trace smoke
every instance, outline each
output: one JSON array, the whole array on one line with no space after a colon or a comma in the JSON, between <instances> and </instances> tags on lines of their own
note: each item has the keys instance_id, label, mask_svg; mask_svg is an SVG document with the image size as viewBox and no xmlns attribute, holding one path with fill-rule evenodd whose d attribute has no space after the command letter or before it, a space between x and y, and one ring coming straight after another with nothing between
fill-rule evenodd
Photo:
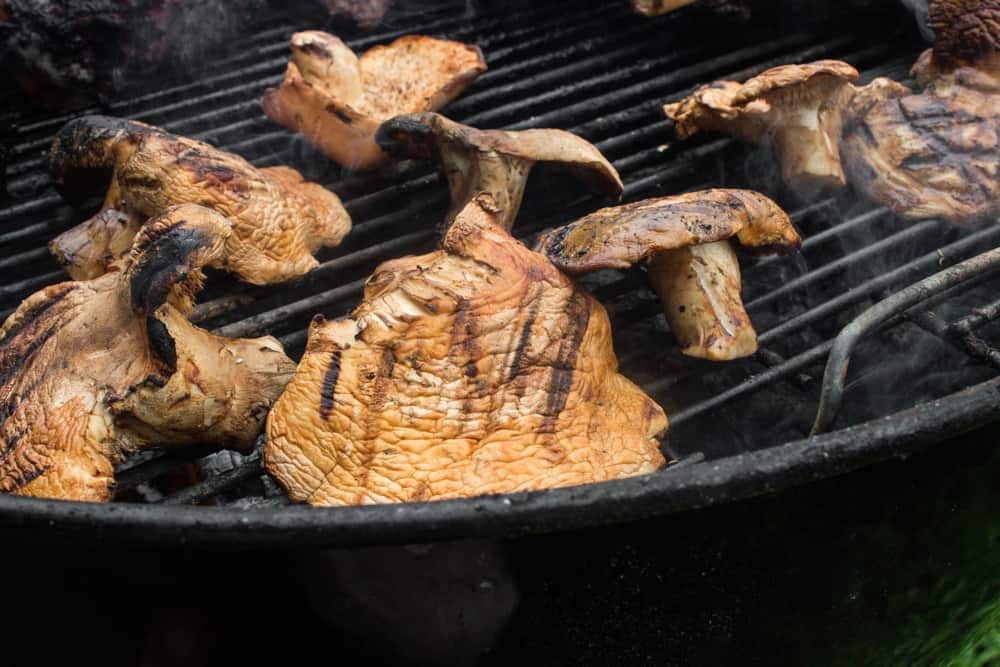
<instances>
[{"instance_id":1,"label":"smoke","mask_svg":"<svg viewBox=\"0 0 1000 667\"><path fill-rule=\"evenodd\" d=\"M900 0L916 17L918 26L925 39L932 41L934 37L933 31L930 28L928 19L929 15L928 8L928 0Z\"/></svg>"}]
</instances>

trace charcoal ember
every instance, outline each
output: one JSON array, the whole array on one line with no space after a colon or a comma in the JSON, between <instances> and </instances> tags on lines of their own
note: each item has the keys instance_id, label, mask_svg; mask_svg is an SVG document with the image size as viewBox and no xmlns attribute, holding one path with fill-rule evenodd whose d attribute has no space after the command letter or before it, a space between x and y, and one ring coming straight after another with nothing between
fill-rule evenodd
<instances>
[{"instance_id":1,"label":"charcoal ember","mask_svg":"<svg viewBox=\"0 0 1000 667\"><path fill-rule=\"evenodd\" d=\"M0 0L0 79L19 88L31 102L50 108L71 108L94 102L168 62L183 67L191 67L236 31L265 4L264 0Z\"/></svg>"}]
</instances>

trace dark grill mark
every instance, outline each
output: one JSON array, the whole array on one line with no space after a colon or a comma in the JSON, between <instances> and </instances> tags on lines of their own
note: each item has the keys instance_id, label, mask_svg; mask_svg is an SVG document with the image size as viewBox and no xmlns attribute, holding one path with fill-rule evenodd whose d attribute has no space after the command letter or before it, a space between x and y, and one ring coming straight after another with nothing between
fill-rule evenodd
<instances>
[{"instance_id":1,"label":"dark grill mark","mask_svg":"<svg viewBox=\"0 0 1000 667\"><path fill-rule=\"evenodd\" d=\"M73 285L69 283L65 283L58 287L58 291L54 290L46 301L40 304L33 309L24 314L18 325L12 327L7 331L3 340L5 345L9 344L39 320L47 312L54 306L59 303L71 292L75 289ZM0 385L4 384L4 380L0 379Z\"/></svg>"},{"instance_id":2,"label":"dark grill mark","mask_svg":"<svg viewBox=\"0 0 1000 667\"><path fill-rule=\"evenodd\" d=\"M551 431L566 405L574 374L576 360L583 337L589 325L590 309L587 297L579 292L574 292L565 315L569 323L569 329L560 344L548 389L545 415L542 431Z\"/></svg>"},{"instance_id":3,"label":"dark grill mark","mask_svg":"<svg viewBox=\"0 0 1000 667\"><path fill-rule=\"evenodd\" d=\"M298 49L306 53L309 53L321 58L331 59L335 56L322 44L314 42L307 42L302 44L296 45Z\"/></svg>"},{"instance_id":4,"label":"dark grill mark","mask_svg":"<svg viewBox=\"0 0 1000 667\"><path fill-rule=\"evenodd\" d=\"M159 179L141 174L123 174L119 176L122 178L123 184L126 188L134 188L159 189L161 186Z\"/></svg>"},{"instance_id":5,"label":"dark grill mark","mask_svg":"<svg viewBox=\"0 0 1000 667\"><path fill-rule=\"evenodd\" d=\"M524 356L527 346L530 341L532 330L540 308L540 299L535 299L530 308L527 318L520 334L510 366L508 381L512 381L521 373L524 361Z\"/></svg>"},{"instance_id":6,"label":"dark grill mark","mask_svg":"<svg viewBox=\"0 0 1000 667\"><path fill-rule=\"evenodd\" d=\"M332 411L334 404L334 395L340 372L341 358L341 350L337 349L333 351L321 386L320 409L320 415L323 420L328 419Z\"/></svg>"},{"instance_id":7,"label":"dark grill mark","mask_svg":"<svg viewBox=\"0 0 1000 667\"><path fill-rule=\"evenodd\" d=\"M177 359L175 342L165 324L153 314L149 313L146 318L146 332L152 353L165 364L171 374L175 372Z\"/></svg>"},{"instance_id":8,"label":"dark grill mark","mask_svg":"<svg viewBox=\"0 0 1000 667\"><path fill-rule=\"evenodd\" d=\"M34 354L41 348L56 331L57 326L53 323L43 332L18 350L17 341L10 341L14 343L6 350L9 354L5 354L0 357L0 361L5 362L6 368L0 369L0 388L4 387L14 378L29 368L34 358Z\"/></svg>"},{"instance_id":9,"label":"dark grill mark","mask_svg":"<svg viewBox=\"0 0 1000 667\"><path fill-rule=\"evenodd\" d=\"M183 227L185 221L179 221L161 230L155 230L143 244L143 249L137 261L130 269L130 288L132 308L137 312L151 313L164 303L180 274L194 268L188 264L196 251L209 243L210 239L200 230Z\"/></svg>"},{"instance_id":10,"label":"dark grill mark","mask_svg":"<svg viewBox=\"0 0 1000 667\"><path fill-rule=\"evenodd\" d=\"M26 434L26 430L19 430L13 435L6 439L3 449L0 452L0 461L5 460L23 438Z\"/></svg>"},{"instance_id":11,"label":"dark grill mark","mask_svg":"<svg viewBox=\"0 0 1000 667\"><path fill-rule=\"evenodd\" d=\"M47 465L29 468L28 470L21 471L17 474L3 479L3 488L5 492L11 493L20 489L29 484L47 472L51 467Z\"/></svg>"}]
</instances>

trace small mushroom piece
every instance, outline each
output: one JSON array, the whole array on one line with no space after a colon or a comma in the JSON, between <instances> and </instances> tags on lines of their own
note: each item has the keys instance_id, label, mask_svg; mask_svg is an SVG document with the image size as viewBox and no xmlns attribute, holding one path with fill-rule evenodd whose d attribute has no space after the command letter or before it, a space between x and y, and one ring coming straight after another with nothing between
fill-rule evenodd
<instances>
[{"instance_id":1,"label":"small mushroom piece","mask_svg":"<svg viewBox=\"0 0 1000 667\"><path fill-rule=\"evenodd\" d=\"M227 240L226 267L244 280L258 285L279 282L302 276L318 265L312 254L322 247L337 246L351 228L351 222L338 197L318 184L304 181L297 171L281 166L258 169L238 156L143 123L104 116L86 116L68 122L57 135L50 150L50 172L57 189L68 201L77 202L104 191L104 204L96 217L57 237L49 246L73 279L82 280L100 275L121 258L121 251L130 246L136 231L147 218L159 215L169 207L189 203L205 205L230 219L233 229Z\"/></svg>"},{"instance_id":2,"label":"small mushroom piece","mask_svg":"<svg viewBox=\"0 0 1000 667\"><path fill-rule=\"evenodd\" d=\"M385 46L375 46L359 58L338 38L322 31L307 31L294 34L291 40L291 58L281 85L267 90L262 99L263 111L275 122L303 135L322 153L346 168L357 170L372 169L386 162L387 157L374 141L375 132L382 121L399 114L439 109L456 97L487 69L481 51L475 46L418 35L404 36Z\"/></svg>"},{"instance_id":3,"label":"small mushroom piece","mask_svg":"<svg viewBox=\"0 0 1000 667\"><path fill-rule=\"evenodd\" d=\"M730 238L754 253L789 253L801 245L800 237L785 212L770 199L754 191L717 189L646 200L599 210L563 227L544 234L535 248L549 257L557 267L572 274L611 268L623 269L647 261L650 280L661 299L667 319L685 355L718 361L745 357L757 351L757 337L741 299L741 276Z\"/></svg>"},{"instance_id":4,"label":"small mushroom piece","mask_svg":"<svg viewBox=\"0 0 1000 667\"><path fill-rule=\"evenodd\" d=\"M857 70L843 61L824 60L802 65L785 65L770 69L742 84L730 81L721 81L703 86L682 101L663 106L665 114L675 122L678 135L684 139L701 130L724 133L752 143L771 146L779 157L785 182L794 189L809 190L843 188L846 184L838 147L845 114L856 89L850 83L860 78Z\"/></svg>"},{"instance_id":5,"label":"small mushroom piece","mask_svg":"<svg viewBox=\"0 0 1000 667\"><path fill-rule=\"evenodd\" d=\"M264 464L296 501L325 506L433 500L582 484L653 472L665 464L656 439L668 426L663 409L618 371L606 310L543 257L525 247L498 224L495 204L484 193L458 215L437 252L391 260L379 266L366 285L363 300L348 318L328 322L318 317L311 326L306 351L294 377L268 417Z\"/></svg>"},{"instance_id":6,"label":"small mushroom piece","mask_svg":"<svg viewBox=\"0 0 1000 667\"><path fill-rule=\"evenodd\" d=\"M202 444L236 448L250 448L263 426L265 415L291 377L295 367L275 338L231 339L216 336L191 324L187 317L203 281L202 267L220 261L233 228L221 215L198 205L173 207L142 227L120 269L91 280L59 283L32 295L0 326L0 492L29 496L94 501L110 500L114 486L113 464L133 452L151 447Z\"/></svg>"},{"instance_id":7,"label":"small mushroom piece","mask_svg":"<svg viewBox=\"0 0 1000 667\"><path fill-rule=\"evenodd\" d=\"M676 10L682 7L692 4L698 0L631 0L632 7L635 12L644 16L651 17L663 15Z\"/></svg>"},{"instance_id":8,"label":"small mushroom piece","mask_svg":"<svg viewBox=\"0 0 1000 667\"><path fill-rule=\"evenodd\" d=\"M398 116L383 123L375 138L383 149L397 158L437 158L448 181L451 195L451 207L446 224L482 193L488 194L498 207L498 223L508 231L512 228L520 206L529 174L535 163L544 162L565 168L596 190L615 200L619 199L624 188L617 171L595 146L574 134L559 129L532 129L519 131L481 130L454 122L434 112Z\"/></svg>"}]
</instances>

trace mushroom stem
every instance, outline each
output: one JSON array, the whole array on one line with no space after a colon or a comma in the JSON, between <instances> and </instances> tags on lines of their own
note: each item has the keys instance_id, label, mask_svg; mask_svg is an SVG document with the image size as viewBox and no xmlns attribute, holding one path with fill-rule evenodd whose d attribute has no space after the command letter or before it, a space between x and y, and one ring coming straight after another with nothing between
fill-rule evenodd
<instances>
[{"instance_id":1,"label":"mushroom stem","mask_svg":"<svg viewBox=\"0 0 1000 667\"><path fill-rule=\"evenodd\" d=\"M452 145L442 145L441 151L443 170L448 181L452 204L444 223L445 231L460 213L480 194L488 194L496 204L496 222L507 231L511 230L520 208L529 175L534 165L534 161L511 155L504 155L493 151L472 153L463 147Z\"/></svg>"},{"instance_id":2,"label":"mushroom stem","mask_svg":"<svg viewBox=\"0 0 1000 667\"><path fill-rule=\"evenodd\" d=\"M73 280L90 280L106 273L111 265L120 258L131 245L135 236L142 224L142 218L113 209L105 209L90 219L62 233L48 244L51 252Z\"/></svg>"},{"instance_id":3,"label":"mushroom stem","mask_svg":"<svg viewBox=\"0 0 1000 667\"><path fill-rule=\"evenodd\" d=\"M757 351L757 336L741 300L741 275L738 261L729 239L717 242L658 253L651 258L648 265L650 281L660 297L667 320L685 355L715 361L726 361L751 355Z\"/></svg>"},{"instance_id":4,"label":"mushroom stem","mask_svg":"<svg viewBox=\"0 0 1000 667\"><path fill-rule=\"evenodd\" d=\"M831 108L828 104L815 108L805 108L787 117L774 138L775 148L781 158L783 179L793 189L810 191L839 189L846 186L846 178L842 168L838 143L843 124L842 110Z\"/></svg>"}]
</instances>

